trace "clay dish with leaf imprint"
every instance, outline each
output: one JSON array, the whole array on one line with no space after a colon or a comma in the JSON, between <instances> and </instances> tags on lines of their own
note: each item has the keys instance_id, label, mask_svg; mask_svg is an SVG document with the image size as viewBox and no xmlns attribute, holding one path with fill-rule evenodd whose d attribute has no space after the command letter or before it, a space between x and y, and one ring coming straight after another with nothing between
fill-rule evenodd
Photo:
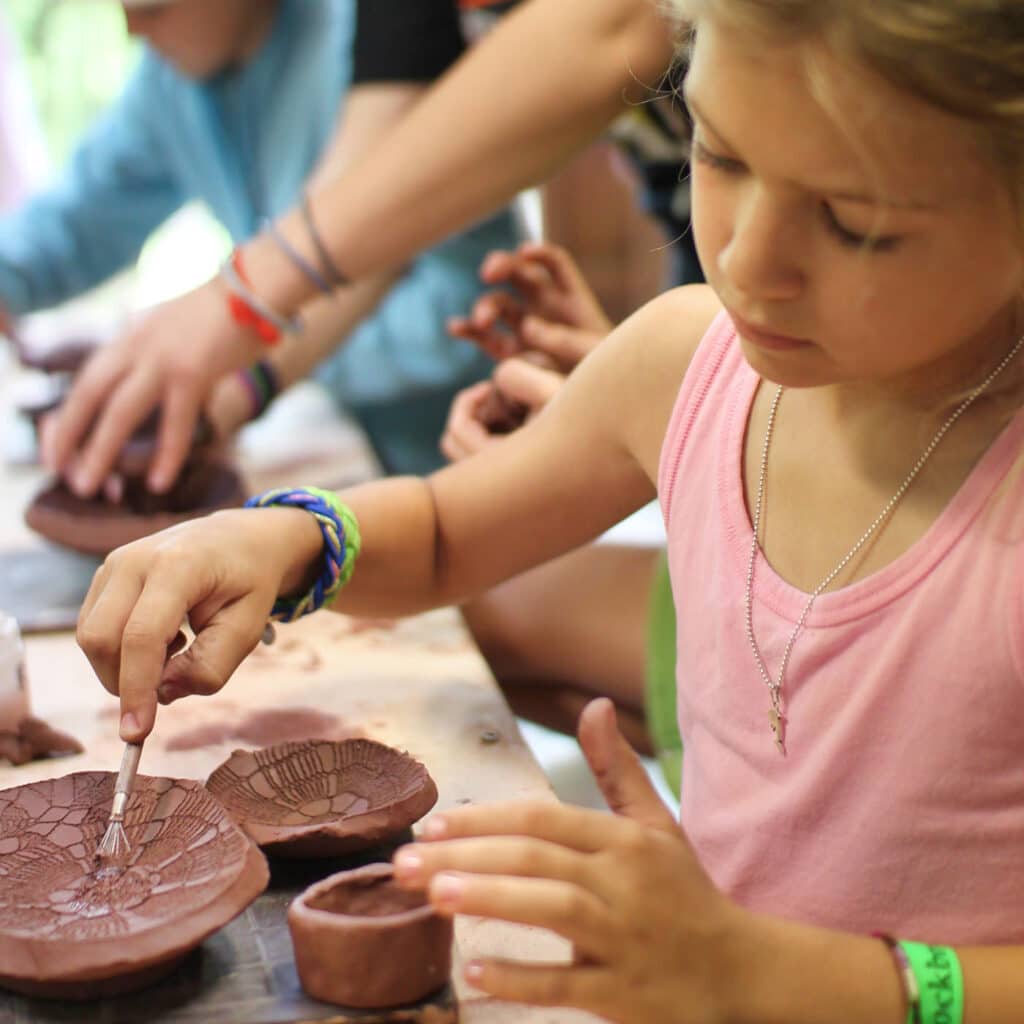
<instances>
[{"instance_id":1,"label":"clay dish with leaf imprint","mask_svg":"<svg viewBox=\"0 0 1024 1024\"><path fill-rule=\"evenodd\" d=\"M319 740L284 743L254 751L238 750L208 778L207 787L224 805L243 830L268 854L296 858L328 857L363 849L397 838L429 810L437 800L437 789L426 768L409 754L372 740L357 738L334 742Z\"/></svg>"},{"instance_id":2,"label":"clay dish with leaf imprint","mask_svg":"<svg viewBox=\"0 0 1024 1024\"><path fill-rule=\"evenodd\" d=\"M116 863L98 861L95 853L108 823L116 774L107 772L81 772L0 791L0 985L25 994L58 999L95 999L133 991L170 973L191 950L248 906L265 889L270 874L264 857L199 781L138 776L123 822L131 852Z\"/></svg>"},{"instance_id":3,"label":"clay dish with leaf imprint","mask_svg":"<svg viewBox=\"0 0 1024 1024\"><path fill-rule=\"evenodd\" d=\"M358 1008L379 1009L417 1002L448 983L453 935L453 919L439 915L420 892L407 891L394 885L392 865L380 863L334 874L304 891L289 907L288 920L298 973L304 990L318 1000Z\"/></svg>"}]
</instances>

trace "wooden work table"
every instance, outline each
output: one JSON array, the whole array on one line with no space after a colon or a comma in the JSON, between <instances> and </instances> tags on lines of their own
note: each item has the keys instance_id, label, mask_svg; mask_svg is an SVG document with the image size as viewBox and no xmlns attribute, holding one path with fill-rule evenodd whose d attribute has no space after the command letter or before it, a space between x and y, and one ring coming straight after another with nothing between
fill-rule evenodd
<instances>
[{"instance_id":1,"label":"wooden work table","mask_svg":"<svg viewBox=\"0 0 1024 1024\"><path fill-rule=\"evenodd\" d=\"M517 730L515 721L455 611L446 609L400 622L366 622L324 613L279 630L276 644L256 650L217 697L187 699L159 710L156 729L144 749L140 770L145 774L204 779L234 748L299 737L288 731L289 719L315 716L319 731L330 738L361 734L407 750L427 765L439 788L438 810L462 804L514 799L555 799L544 775ZM102 689L70 631L26 636L27 670L34 713L85 744L84 754L17 767L0 765L0 788L85 769L117 770L122 748L117 736L117 702ZM565 1024L595 1020L581 1013L498 1004L477 995L460 980L458 964L473 956L496 955L536 960L565 959L568 945L548 932L493 922L459 918L456 928L456 989L464 1024ZM22 506L42 478L38 470L1 466L0 475L0 550L40 544L21 525ZM352 474L351 464L340 468L328 458L317 475L326 482ZM270 482L267 466L242 464L259 489ZM269 475L281 482L320 482L304 472L298 481L278 464ZM286 734L258 739L269 726ZM28 1019L6 1015L0 1006L0 1022ZM0 412L7 416L0 380ZM338 457L351 460L351 450Z\"/></svg>"}]
</instances>

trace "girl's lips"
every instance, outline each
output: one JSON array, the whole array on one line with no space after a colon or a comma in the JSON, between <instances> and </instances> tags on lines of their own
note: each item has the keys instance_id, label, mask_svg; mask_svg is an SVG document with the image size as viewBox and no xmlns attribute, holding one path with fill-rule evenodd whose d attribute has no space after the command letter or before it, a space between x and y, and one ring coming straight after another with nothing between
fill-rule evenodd
<instances>
[{"instance_id":1,"label":"girl's lips","mask_svg":"<svg viewBox=\"0 0 1024 1024\"><path fill-rule=\"evenodd\" d=\"M813 343L809 339L775 333L753 325L735 314L730 313L739 334L746 340L759 347L776 351L788 351L807 346Z\"/></svg>"}]
</instances>

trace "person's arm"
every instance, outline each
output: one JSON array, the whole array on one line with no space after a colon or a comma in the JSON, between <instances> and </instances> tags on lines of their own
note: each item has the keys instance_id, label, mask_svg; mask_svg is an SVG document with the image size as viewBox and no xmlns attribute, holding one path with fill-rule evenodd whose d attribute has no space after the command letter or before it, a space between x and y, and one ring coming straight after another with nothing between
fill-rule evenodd
<instances>
[{"instance_id":1,"label":"person's arm","mask_svg":"<svg viewBox=\"0 0 1024 1024\"><path fill-rule=\"evenodd\" d=\"M638 312L581 365L555 400L531 423L491 451L423 478L389 478L348 490L341 495L359 521L363 541L356 571L333 607L344 613L398 615L456 602L587 541L652 498L661 441L681 374L718 307L708 289L696 289L670 295ZM79 617L78 638L104 686L122 697L123 739L144 737L152 729L157 699L217 691L259 640L276 595L300 592L321 564L322 541L315 517L294 508L230 510L157 534L114 552L96 575ZM186 614L197 637L189 650L166 663L166 651Z\"/></svg>"},{"instance_id":2,"label":"person's arm","mask_svg":"<svg viewBox=\"0 0 1024 1024\"><path fill-rule=\"evenodd\" d=\"M15 315L54 305L89 289L131 263L137 256L149 234L181 204L183 198L170 170L163 134L157 130L154 119L159 108L159 67L146 55L119 99L85 135L58 181L0 221L0 302L7 312Z\"/></svg>"},{"instance_id":3,"label":"person's arm","mask_svg":"<svg viewBox=\"0 0 1024 1024\"><path fill-rule=\"evenodd\" d=\"M328 248L337 263L352 279L402 262L415 252L492 211L524 188L538 183L608 125L627 103L645 101L660 86L674 54L674 27L655 0L527 0L463 57L393 133L331 188L318 190L313 202ZM246 249L256 289L276 308L294 309L312 294L307 283L294 274L281 275L280 260L264 239L255 239ZM301 218L293 213L283 224L289 235L307 245Z\"/></svg>"},{"instance_id":4,"label":"person's arm","mask_svg":"<svg viewBox=\"0 0 1024 1024\"><path fill-rule=\"evenodd\" d=\"M674 31L655 0L529 0L462 58L392 132L351 169L317 192L313 209L334 262L354 279L399 266L424 246L454 232L509 200L520 188L532 184L605 126L628 101L648 97L671 62ZM153 490L169 489L183 462L197 414L219 376L259 358L259 347L252 334L231 321L222 283L215 279L155 311L138 329L111 346L103 362L95 358L78 379L42 449L48 467L63 472L77 452L75 490L82 494L94 494L132 430L159 404L163 408L158 449L147 482ZM255 293L280 313L292 313L313 295L314 287L265 237L245 246L245 261ZM300 212L294 212L282 219L281 229L308 258L317 259ZM185 330L191 344L179 344Z\"/></svg>"},{"instance_id":5,"label":"person's arm","mask_svg":"<svg viewBox=\"0 0 1024 1024\"><path fill-rule=\"evenodd\" d=\"M466 965L466 977L473 987L496 999L523 1004L579 1008L620 1024L678 1021L716 1021L725 1024L903 1024L909 1017L895 963L881 940L750 912L719 891L705 872L680 824L661 802L636 754L618 731L612 702L604 698L590 702L581 715L578 732L581 747L612 814L555 803L509 803L451 809L432 816L417 844L398 849L393 860L399 886L425 891L441 915L464 914L550 929L574 944L571 963L538 964L488 958ZM1024 1019L1024 946L958 948L963 975L967 1024L1008 1024ZM930 979L940 1002L950 998L948 979L940 971ZM948 1010L929 1017L930 1024L956 1019ZM780 915L787 911L783 899L773 910Z\"/></svg>"}]
</instances>

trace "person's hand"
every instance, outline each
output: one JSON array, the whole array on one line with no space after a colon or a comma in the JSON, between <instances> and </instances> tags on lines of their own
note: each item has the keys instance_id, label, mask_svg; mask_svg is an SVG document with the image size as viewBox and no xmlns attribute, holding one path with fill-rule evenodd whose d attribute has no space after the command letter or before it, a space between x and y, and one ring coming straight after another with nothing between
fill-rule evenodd
<instances>
[{"instance_id":1,"label":"person's hand","mask_svg":"<svg viewBox=\"0 0 1024 1024\"><path fill-rule=\"evenodd\" d=\"M535 1005L575 1007L622 1024L686 1022L692 1024L731 1019L725 1012L737 979L732 974L738 944L744 951L751 917L714 888L672 814L660 801L635 754L618 731L612 702L602 698L588 705L580 719L579 738L590 765L614 815L551 803L517 803L458 808L430 818L424 827L424 840L399 849L394 858L396 877L404 887L426 890L433 905L447 915L459 913L548 928L573 944L573 962L565 964L540 964L491 959L468 963L465 976L473 986L495 998Z\"/></svg>"},{"instance_id":2,"label":"person's hand","mask_svg":"<svg viewBox=\"0 0 1024 1024\"><path fill-rule=\"evenodd\" d=\"M77 375L72 390L59 409L45 423L41 434L43 462L53 471L65 475L72 490L83 498L95 494L112 468L122 446L139 424L159 405L161 413L157 450L146 481L151 490L162 493L171 487L187 455L198 414L216 381L228 372L254 361L260 353L260 343L232 321L220 284L216 279L151 311L139 324L111 343L101 347Z\"/></svg>"},{"instance_id":3,"label":"person's hand","mask_svg":"<svg viewBox=\"0 0 1024 1024\"><path fill-rule=\"evenodd\" d=\"M565 370L569 371L613 329L611 324L575 262L566 250L551 243L530 243L522 244L515 252L494 251L482 263L480 274L485 283L501 287L479 298L469 315L450 319L447 326L451 334L476 343L498 361L530 348L547 353Z\"/></svg>"},{"instance_id":4,"label":"person's hand","mask_svg":"<svg viewBox=\"0 0 1024 1024\"><path fill-rule=\"evenodd\" d=\"M536 415L554 396L565 382L566 374L537 365L528 359L530 352L522 357L512 357L501 363L495 370L491 380L476 383L458 393L452 403L440 445L442 453L451 461L458 461L500 441L504 435L487 429L487 408L494 401L495 391L505 405L524 411L524 422Z\"/></svg>"},{"instance_id":5,"label":"person's hand","mask_svg":"<svg viewBox=\"0 0 1024 1024\"><path fill-rule=\"evenodd\" d=\"M114 551L97 571L79 614L77 639L105 689L121 699L121 739L140 742L153 728L157 702L167 703L191 694L210 694L218 691L260 639L277 595L301 590L321 554L322 539L314 517L296 508L227 510L177 526ZM168 661L182 622L187 619L196 637L187 650Z\"/></svg>"},{"instance_id":6,"label":"person's hand","mask_svg":"<svg viewBox=\"0 0 1024 1024\"><path fill-rule=\"evenodd\" d=\"M228 442L238 430L252 419L254 414L253 401L250 391L244 384L239 373L233 372L225 375L215 384L205 406L205 415L212 428L214 437L219 442Z\"/></svg>"}]
</instances>

